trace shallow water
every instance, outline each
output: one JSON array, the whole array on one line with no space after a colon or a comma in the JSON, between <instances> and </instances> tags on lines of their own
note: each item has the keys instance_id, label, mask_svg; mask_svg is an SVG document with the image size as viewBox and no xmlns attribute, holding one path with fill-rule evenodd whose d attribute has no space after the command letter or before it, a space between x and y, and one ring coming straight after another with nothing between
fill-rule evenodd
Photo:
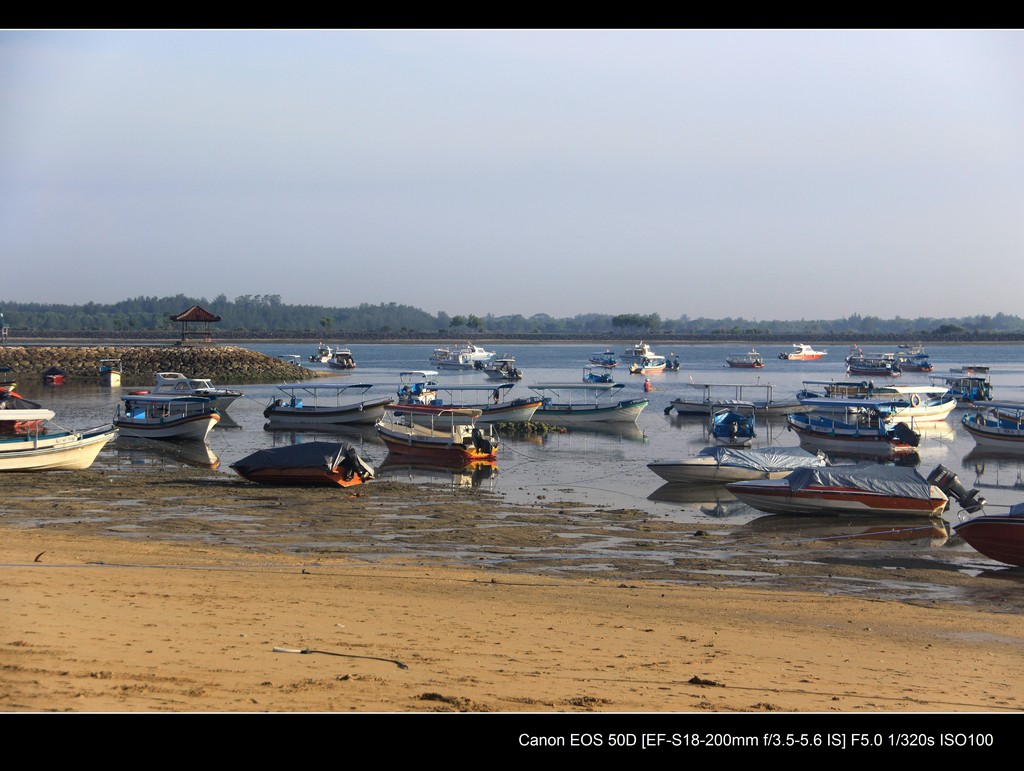
<instances>
[{"instance_id":1,"label":"shallow water","mask_svg":"<svg viewBox=\"0 0 1024 771\"><path fill-rule=\"evenodd\" d=\"M217 384L241 389L246 395L234 403L208 440L208 446L119 439L101 453L97 466L144 469L151 466L210 465L219 462L218 472L231 475L230 464L258 449L331 437L354 444L367 462L379 468L382 478L498 493L511 503L563 502L633 510L641 514L704 527L723 522L758 536L768 532L775 548L796 544L809 537L817 540L858 536L864 523L812 518L769 517L740 503L721 487L668 485L646 467L649 462L691 456L707 445L704 418L664 414L672 399L683 394L686 383L772 383L777 399L793 396L804 380L845 380L845 347L831 349L824 359L810 363L778 360L777 354L790 346L760 347L767 366L759 371L726 368L725 357L750 346L703 345L656 346L658 353L679 355L682 370L651 375L650 403L635 425L568 430L531 439L503 438L496 472L459 473L414 467L405 462L383 464L388 453L370 426L327 434L310 431L267 431L262 411L279 392L275 385ZM925 476L939 462L956 472L965 486L979 488L988 501L988 512L999 512L1024 499L1024 456L977 451L973 440L958 424L964 409L957 409L944 421L924 430L918 467ZM359 368L348 372L334 371L320 382L374 383L368 396L395 394L402 370L430 369L431 344L349 345ZM535 394L528 385L541 381L580 381L590 353L606 346L591 344L511 344L487 348L513 355L525 376L508 397ZM997 400L1024 400L1024 345L986 345L982 346L928 346L937 375L964 364L989 364ZM57 422L76 429L111 421L121 393L89 383L70 383L57 387L25 382L18 390L57 412ZM996 567L958 540L921 536L904 547L923 553L956 550L967 571ZM798 442L781 417L768 421L759 417L757 446L795 446ZM643 396L643 376L631 375L623 365L611 372L615 380L626 384L618 399ZM299 354L306 361L316 345L276 344L247 346L273 356ZM490 383L483 373L442 371L437 378L441 386ZM910 373L892 381L901 384L929 384L926 373ZM919 523L892 523L892 528L911 535ZM954 503L945 520L956 523L958 509ZM609 347L621 353L631 342L622 340ZM329 372L325 365L302 365Z\"/></svg>"}]
</instances>

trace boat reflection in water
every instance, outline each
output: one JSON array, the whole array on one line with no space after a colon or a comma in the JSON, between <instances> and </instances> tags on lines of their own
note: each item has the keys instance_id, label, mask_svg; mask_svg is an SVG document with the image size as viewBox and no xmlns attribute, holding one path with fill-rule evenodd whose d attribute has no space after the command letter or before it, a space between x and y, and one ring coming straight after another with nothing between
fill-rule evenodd
<instances>
[{"instance_id":1,"label":"boat reflection in water","mask_svg":"<svg viewBox=\"0 0 1024 771\"><path fill-rule=\"evenodd\" d=\"M110 446L113 450L119 464L124 463L130 466L160 466L175 467L184 464L201 468L218 469L221 460L206 443L189 440L156 440L120 435Z\"/></svg>"},{"instance_id":2,"label":"boat reflection in water","mask_svg":"<svg viewBox=\"0 0 1024 771\"><path fill-rule=\"evenodd\" d=\"M648 500L680 504L687 510L699 509L705 515L716 518L747 517L759 515L761 513L740 501L721 484L703 484L673 483L669 482L661 486L648 496Z\"/></svg>"},{"instance_id":3,"label":"boat reflection in water","mask_svg":"<svg viewBox=\"0 0 1024 771\"><path fill-rule=\"evenodd\" d=\"M457 462L447 463L435 459L404 455L397 456L390 454L376 469L378 479L390 478L414 483L450 481L453 488L469 488L476 489L486 485L488 490L493 490L493 483L497 475L497 464L493 461L478 461L462 464Z\"/></svg>"},{"instance_id":4,"label":"boat reflection in water","mask_svg":"<svg viewBox=\"0 0 1024 771\"><path fill-rule=\"evenodd\" d=\"M920 546L922 541L933 547L943 546L949 538L948 524L940 518L857 516L854 520L832 516L816 516L774 514L757 518L738 528L741 536L754 536L759 539L785 539L795 545L802 541L836 541L856 543L871 542L882 542L893 545L905 544L909 547Z\"/></svg>"}]
</instances>

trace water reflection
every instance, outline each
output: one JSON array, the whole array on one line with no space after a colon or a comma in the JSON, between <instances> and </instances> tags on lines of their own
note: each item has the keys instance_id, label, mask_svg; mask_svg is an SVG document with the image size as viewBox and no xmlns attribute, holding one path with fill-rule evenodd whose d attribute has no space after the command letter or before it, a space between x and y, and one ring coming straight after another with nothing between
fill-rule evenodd
<instances>
[{"instance_id":1,"label":"water reflection","mask_svg":"<svg viewBox=\"0 0 1024 771\"><path fill-rule=\"evenodd\" d=\"M142 438L119 436L109 446L113 451L117 465L140 466L163 466L184 464L203 468L215 469L220 466L220 459L206 443L193 440L153 440Z\"/></svg>"},{"instance_id":2,"label":"water reflection","mask_svg":"<svg viewBox=\"0 0 1024 771\"><path fill-rule=\"evenodd\" d=\"M419 459L412 456L404 456L399 457L389 454L376 470L378 479L391 479L415 483L432 482L450 482L453 488L487 489L493 491L498 469L495 462L480 461L464 464L456 462L448 464L436 459Z\"/></svg>"}]
</instances>

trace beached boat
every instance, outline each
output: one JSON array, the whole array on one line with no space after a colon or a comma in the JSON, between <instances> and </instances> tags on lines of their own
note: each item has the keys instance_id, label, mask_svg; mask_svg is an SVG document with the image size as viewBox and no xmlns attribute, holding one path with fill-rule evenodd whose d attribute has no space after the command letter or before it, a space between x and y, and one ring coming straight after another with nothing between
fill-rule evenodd
<instances>
[{"instance_id":1,"label":"beached boat","mask_svg":"<svg viewBox=\"0 0 1024 771\"><path fill-rule=\"evenodd\" d=\"M334 354L334 352L332 348L321 341L318 346L317 351L309 357L309 361L315 363L326 363L330 361Z\"/></svg>"},{"instance_id":2,"label":"beached boat","mask_svg":"<svg viewBox=\"0 0 1024 771\"><path fill-rule=\"evenodd\" d=\"M259 450L230 465L233 470L247 480L265 484L313 486L335 486L347 487L361 484L374 478L374 471L358 454L350 444L318 441Z\"/></svg>"},{"instance_id":3,"label":"beached boat","mask_svg":"<svg viewBox=\"0 0 1024 771\"><path fill-rule=\"evenodd\" d=\"M426 424L436 422L440 425L446 425L452 420L465 424L475 423L482 424L513 422L528 422L542 403L541 397L523 397L508 399L509 394L516 384L510 382L495 384L465 384L443 385L431 383L430 389L418 394L410 393L404 396L402 390L395 408L418 422ZM470 416L465 410L482 412L479 416Z\"/></svg>"},{"instance_id":4,"label":"beached boat","mask_svg":"<svg viewBox=\"0 0 1024 771\"><path fill-rule=\"evenodd\" d=\"M607 368L613 368L618 365L618 361L614 352L607 348L604 352L600 351L592 353L589 360L592 365Z\"/></svg>"},{"instance_id":5,"label":"beached boat","mask_svg":"<svg viewBox=\"0 0 1024 771\"><path fill-rule=\"evenodd\" d=\"M130 394L123 396L113 423L124 436L157 439L177 439L204 440L221 417L210 399L202 396L182 396L170 394Z\"/></svg>"},{"instance_id":6,"label":"beached boat","mask_svg":"<svg viewBox=\"0 0 1024 771\"><path fill-rule=\"evenodd\" d=\"M574 425L598 422L635 422L642 411L649 403L647 399L628 399L615 402L609 401L626 386L622 383L568 383L549 382L533 384L529 387L541 395L543 403L534 413L533 422L555 425Z\"/></svg>"},{"instance_id":7,"label":"beached boat","mask_svg":"<svg viewBox=\"0 0 1024 771\"><path fill-rule=\"evenodd\" d=\"M345 370L356 368L356 364L349 348L338 348L327 362L331 368Z\"/></svg>"},{"instance_id":8,"label":"beached boat","mask_svg":"<svg viewBox=\"0 0 1024 771\"><path fill-rule=\"evenodd\" d=\"M516 367L516 359L506 354L504 357L494 360L488 365L483 362L477 362L476 368L483 370L488 377L493 380L506 381L517 381L523 379L523 374L521 370Z\"/></svg>"},{"instance_id":9,"label":"beached boat","mask_svg":"<svg viewBox=\"0 0 1024 771\"><path fill-rule=\"evenodd\" d=\"M961 419L961 425L972 436L979 447L1017 451L1024 451L1024 404L1009 402L986 402L975 406L975 410L964 415Z\"/></svg>"},{"instance_id":10,"label":"beached boat","mask_svg":"<svg viewBox=\"0 0 1024 771\"><path fill-rule=\"evenodd\" d=\"M80 431L65 429L49 423L55 416L54 412L22 397L9 389L0 388L0 471L84 470L92 465L101 449L117 435L117 430L109 424Z\"/></svg>"},{"instance_id":11,"label":"beached boat","mask_svg":"<svg viewBox=\"0 0 1024 771\"><path fill-rule=\"evenodd\" d=\"M718 445L734 447L749 447L756 436L756 428L755 409L752 403L739 401L719 402L713 406L708 425L708 433Z\"/></svg>"},{"instance_id":12,"label":"beached boat","mask_svg":"<svg viewBox=\"0 0 1024 771\"><path fill-rule=\"evenodd\" d=\"M908 516L939 517L948 505L948 498L940 488L930 483L914 468L873 464L798 469L781 479L745 481L729 483L725 487L740 500L761 511L777 514Z\"/></svg>"},{"instance_id":13,"label":"beached boat","mask_svg":"<svg viewBox=\"0 0 1024 771\"><path fill-rule=\"evenodd\" d=\"M784 447L755 449L715 446L708 446L692 458L659 461L648 464L648 468L669 483L704 484L760 479L771 479L784 477L797 468L808 467L821 467L829 465L827 457L821 452L811 453L799 447Z\"/></svg>"},{"instance_id":14,"label":"beached boat","mask_svg":"<svg viewBox=\"0 0 1024 771\"><path fill-rule=\"evenodd\" d=\"M993 515L987 514L972 518L953 526L953 531L972 547L985 556L996 561L1024 568L1024 504L1015 504L1004 514Z\"/></svg>"},{"instance_id":15,"label":"beached boat","mask_svg":"<svg viewBox=\"0 0 1024 771\"><path fill-rule=\"evenodd\" d=\"M263 413L270 429L285 429L297 427L326 427L350 424L361 424L372 425L382 416L386 407L394 403L393 398L385 397L366 399L360 397L374 386L370 384L316 384L278 386L279 390L285 394L285 398L275 398L265 409Z\"/></svg>"},{"instance_id":16,"label":"beached boat","mask_svg":"<svg viewBox=\"0 0 1024 771\"><path fill-rule=\"evenodd\" d=\"M727 366L731 368L754 368L758 369L764 367L764 361L762 355L755 350L745 353L738 353L729 355L726 359Z\"/></svg>"},{"instance_id":17,"label":"beached boat","mask_svg":"<svg viewBox=\"0 0 1024 771\"><path fill-rule=\"evenodd\" d=\"M117 388L121 386L122 364L120 359L102 359L99 363L99 373L101 382L104 386L112 388Z\"/></svg>"},{"instance_id":18,"label":"beached boat","mask_svg":"<svg viewBox=\"0 0 1024 771\"><path fill-rule=\"evenodd\" d=\"M803 381L803 388L797 394L798 400L806 406L815 406L815 399L874 399L886 402L890 419L897 422L913 422L914 424L944 420L957 404L957 400L948 388L940 386L875 385L873 381L811 381Z\"/></svg>"},{"instance_id":19,"label":"beached boat","mask_svg":"<svg viewBox=\"0 0 1024 771\"><path fill-rule=\"evenodd\" d=\"M461 415L437 414L426 424L414 418L407 410L403 411L401 405L394 405L376 424L378 435L387 447L390 453L459 462L492 461L497 458L498 440L491 427L481 428L475 425L475 419L481 415L481 410L448 409L449 413L465 413ZM470 419L468 425L457 421L454 417L465 417Z\"/></svg>"},{"instance_id":20,"label":"beached boat","mask_svg":"<svg viewBox=\"0 0 1024 771\"><path fill-rule=\"evenodd\" d=\"M685 383L680 386L687 390L684 395L673 399L664 411L667 416L674 408L679 415L709 415L714 404L728 400L744 401L752 403L758 413L765 415L783 415L805 409L795 397L779 398L775 395L775 388L772 384L706 383Z\"/></svg>"},{"instance_id":21,"label":"beached boat","mask_svg":"<svg viewBox=\"0 0 1024 771\"><path fill-rule=\"evenodd\" d=\"M779 358L785 360L798 361L807 361L820 359L827 354L827 351L816 351L811 345L797 343L792 345L795 350L787 352L783 352L779 354Z\"/></svg>"},{"instance_id":22,"label":"beached boat","mask_svg":"<svg viewBox=\"0 0 1024 771\"><path fill-rule=\"evenodd\" d=\"M188 378L184 374L176 372L157 372L155 376L155 384L152 394L166 394L182 396L199 396L210 400L216 410L224 411L237 399L243 395L241 391L216 387L210 379L200 378Z\"/></svg>"},{"instance_id":23,"label":"beached boat","mask_svg":"<svg viewBox=\"0 0 1024 771\"><path fill-rule=\"evenodd\" d=\"M845 455L887 458L916 452L921 436L906 423L892 421L889 417L890 410L887 403L873 400L829 399L813 399L804 401L804 406L812 409L811 413L794 413L787 415L787 427L799 435L802 447Z\"/></svg>"},{"instance_id":24,"label":"beached boat","mask_svg":"<svg viewBox=\"0 0 1024 771\"><path fill-rule=\"evenodd\" d=\"M929 379L933 384L943 386L949 389L960 404L973 404L993 400L993 389L986 367L986 374L968 374L932 375Z\"/></svg>"}]
</instances>

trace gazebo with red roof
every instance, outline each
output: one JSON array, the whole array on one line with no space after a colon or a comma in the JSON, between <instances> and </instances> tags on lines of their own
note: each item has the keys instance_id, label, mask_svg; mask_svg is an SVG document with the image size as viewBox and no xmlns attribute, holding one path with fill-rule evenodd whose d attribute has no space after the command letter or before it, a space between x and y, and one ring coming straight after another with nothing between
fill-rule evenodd
<instances>
[{"instance_id":1,"label":"gazebo with red roof","mask_svg":"<svg viewBox=\"0 0 1024 771\"><path fill-rule=\"evenodd\" d=\"M223 319L198 305L194 305L182 313L170 317L172 321L182 324L181 337L181 344L186 344L191 340L206 343L212 343L212 336L209 325L214 322L219 322ZM189 330L189 323L202 325L198 331Z\"/></svg>"}]
</instances>

